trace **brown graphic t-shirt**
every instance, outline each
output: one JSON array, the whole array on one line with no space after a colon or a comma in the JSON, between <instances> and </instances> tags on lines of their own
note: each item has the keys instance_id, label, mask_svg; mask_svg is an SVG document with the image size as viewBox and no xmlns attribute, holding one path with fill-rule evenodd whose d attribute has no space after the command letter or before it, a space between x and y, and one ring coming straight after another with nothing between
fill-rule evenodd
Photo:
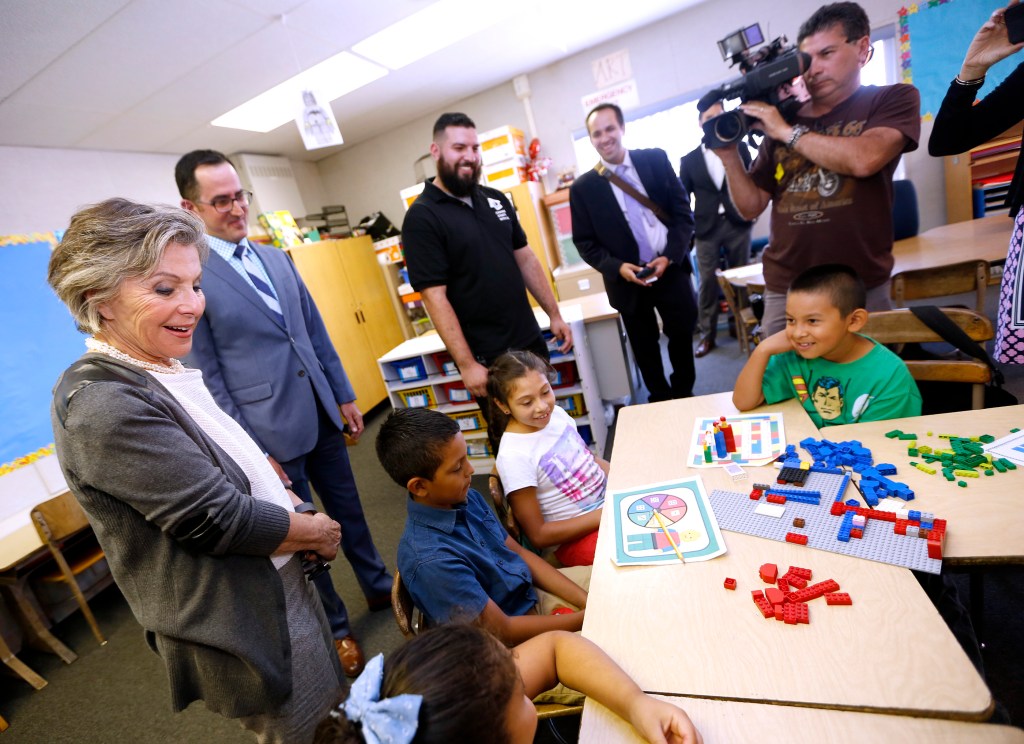
<instances>
[{"instance_id":1,"label":"brown graphic t-shirt","mask_svg":"<svg viewBox=\"0 0 1024 744\"><path fill-rule=\"evenodd\" d=\"M785 145L766 137L749 174L757 186L772 195L770 242L763 258L765 283L772 291L785 292L793 279L808 267L828 263L844 263L854 268L869 289L887 282L893 265L892 177L900 156L895 157L872 176L861 178L839 174L816 165ZM800 117L796 120L814 132L830 136L858 136L871 127L895 128L908 138L903 153L917 149L920 132L920 95L913 85L899 84L885 87L863 86L826 115L815 119Z\"/></svg>"}]
</instances>

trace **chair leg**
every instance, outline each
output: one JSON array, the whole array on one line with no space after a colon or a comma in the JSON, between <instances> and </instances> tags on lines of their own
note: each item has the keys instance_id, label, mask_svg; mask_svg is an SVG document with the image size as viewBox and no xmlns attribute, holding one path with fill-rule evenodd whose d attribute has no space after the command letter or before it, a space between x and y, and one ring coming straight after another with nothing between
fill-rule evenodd
<instances>
[{"instance_id":1,"label":"chair leg","mask_svg":"<svg viewBox=\"0 0 1024 744\"><path fill-rule=\"evenodd\" d=\"M30 636L60 658L67 664L71 664L78 658L76 654L53 635L49 631L32 602L26 595L25 590L22 584L22 578L7 584L9 592L22 618L28 626Z\"/></svg>"},{"instance_id":2,"label":"chair leg","mask_svg":"<svg viewBox=\"0 0 1024 744\"><path fill-rule=\"evenodd\" d=\"M96 639L101 646L106 645L107 641L100 630L98 624L84 595L81 590L75 577L62 553L58 550L51 550L52 554L61 569L65 580L70 586L81 611L85 617Z\"/></svg>"},{"instance_id":3,"label":"chair leg","mask_svg":"<svg viewBox=\"0 0 1024 744\"><path fill-rule=\"evenodd\" d=\"M41 689L47 685L47 681L25 664L15 655L2 637L0 637L0 658L6 666L37 690ZM0 727L1 732L4 727Z\"/></svg>"},{"instance_id":4,"label":"chair leg","mask_svg":"<svg viewBox=\"0 0 1024 744\"><path fill-rule=\"evenodd\" d=\"M972 410L979 410L984 408L984 398L985 386L982 384L974 384L972 387Z\"/></svg>"}]
</instances>

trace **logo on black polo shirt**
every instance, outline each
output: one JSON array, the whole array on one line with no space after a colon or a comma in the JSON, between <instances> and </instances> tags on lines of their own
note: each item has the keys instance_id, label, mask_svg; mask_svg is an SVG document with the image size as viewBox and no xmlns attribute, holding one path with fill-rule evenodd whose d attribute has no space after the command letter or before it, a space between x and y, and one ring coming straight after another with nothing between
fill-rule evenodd
<instances>
[{"instance_id":1,"label":"logo on black polo shirt","mask_svg":"<svg viewBox=\"0 0 1024 744\"><path fill-rule=\"evenodd\" d=\"M509 219L507 212L505 211L503 203L498 199L488 197L487 200L489 205L495 212L497 218L502 221L508 221Z\"/></svg>"}]
</instances>

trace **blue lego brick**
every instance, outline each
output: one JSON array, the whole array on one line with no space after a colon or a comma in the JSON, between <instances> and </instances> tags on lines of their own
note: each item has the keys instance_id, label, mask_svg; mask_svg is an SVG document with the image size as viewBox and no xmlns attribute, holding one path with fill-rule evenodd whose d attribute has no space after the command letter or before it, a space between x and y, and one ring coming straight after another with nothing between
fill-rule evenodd
<instances>
[{"instance_id":1,"label":"blue lego brick","mask_svg":"<svg viewBox=\"0 0 1024 744\"><path fill-rule=\"evenodd\" d=\"M908 519L914 521L920 521L921 517L921 512L918 510L909 510L908 515Z\"/></svg>"},{"instance_id":2,"label":"blue lego brick","mask_svg":"<svg viewBox=\"0 0 1024 744\"><path fill-rule=\"evenodd\" d=\"M881 475L895 475L897 471L896 465L885 463L876 465L875 468Z\"/></svg>"}]
</instances>

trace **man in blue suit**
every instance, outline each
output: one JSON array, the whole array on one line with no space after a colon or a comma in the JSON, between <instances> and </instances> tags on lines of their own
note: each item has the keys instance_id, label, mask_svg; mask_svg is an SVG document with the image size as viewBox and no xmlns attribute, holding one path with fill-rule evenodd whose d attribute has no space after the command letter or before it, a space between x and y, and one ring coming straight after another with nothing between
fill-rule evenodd
<instances>
[{"instance_id":1,"label":"man in blue suit","mask_svg":"<svg viewBox=\"0 0 1024 744\"><path fill-rule=\"evenodd\" d=\"M573 240L584 260L602 273L610 304L618 310L651 401L691 396L695 377L692 338L697 309L690 277L689 248L695 225L689 202L663 149L627 150L622 143L625 126L621 108L607 102L594 108L585 119L590 139L601 158L599 165L576 179L569 190ZM672 365L671 384L666 379L659 344L660 334L656 310L668 341L668 356Z\"/></svg>"},{"instance_id":2,"label":"man in blue suit","mask_svg":"<svg viewBox=\"0 0 1024 744\"><path fill-rule=\"evenodd\" d=\"M388 608L392 580L373 542L358 495L342 432L346 420L352 437L358 437L363 431L363 417L355 403L356 397L312 298L289 257L278 249L253 244L247 240L249 192L245 191L231 162L219 152L198 149L180 158L175 173L183 208L195 213L205 222L211 251L201 280L207 308L196 329L187 363L202 370L206 385L221 408L234 418L263 449L282 481L307 503L312 504L311 482L329 515L342 525L342 551L351 564L371 610ZM342 666L348 676L358 675L364 664L363 654L350 631L347 612L327 573L320 574L315 580L331 625Z\"/></svg>"}]
</instances>

